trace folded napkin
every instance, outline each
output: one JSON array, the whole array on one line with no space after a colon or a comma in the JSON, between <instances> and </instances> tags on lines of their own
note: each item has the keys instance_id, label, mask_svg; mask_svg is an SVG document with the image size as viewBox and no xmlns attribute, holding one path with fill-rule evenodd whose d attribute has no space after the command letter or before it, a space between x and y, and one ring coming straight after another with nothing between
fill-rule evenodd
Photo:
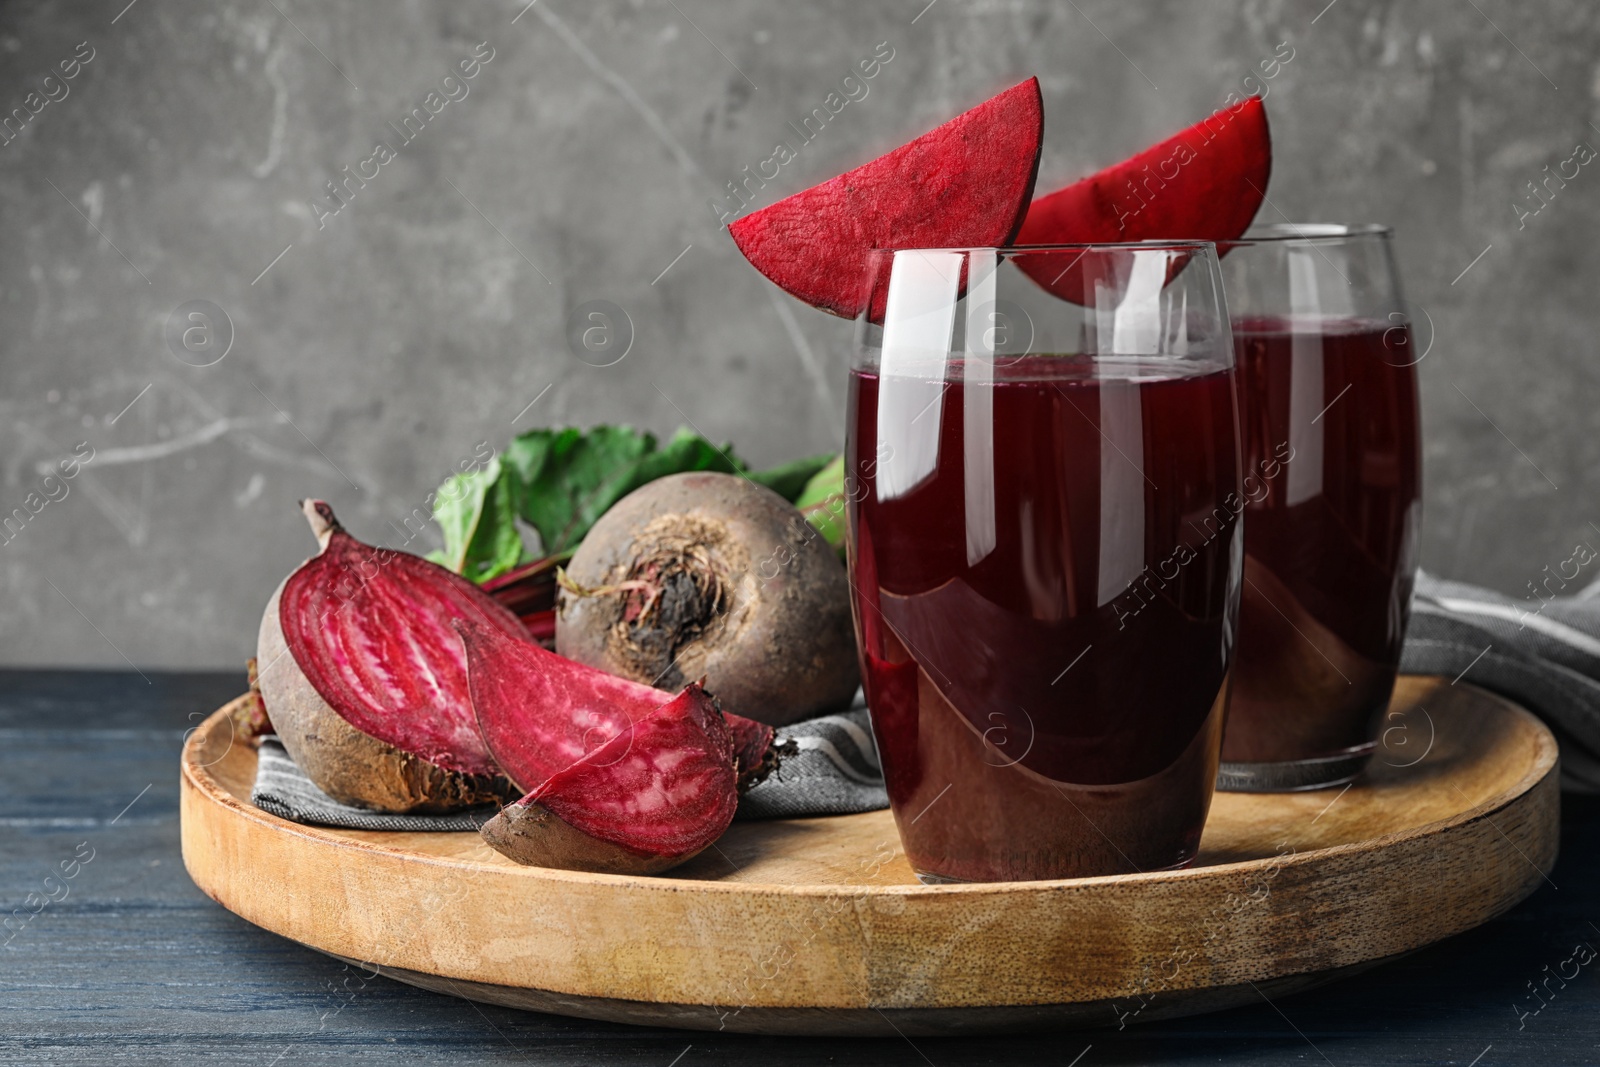
<instances>
[{"instance_id":1,"label":"folded napkin","mask_svg":"<svg viewBox=\"0 0 1600 1067\"><path fill-rule=\"evenodd\" d=\"M1569 792L1600 793L1600 580L1568 596L1553 596L1562 583L1560 577L1547 578L1543 597L1514 598L1470 585L1419 574L1412 605L1412 615L1402 655L1401 671L1458 678L1509 698L1538 715L1555 734L1560 748L1561 787Z\"/></svg>"},{"instance_id":2,"label":"folded napkin","mask_svg":"<svg viewBox=\"0 0 1600 1067\"><path fill-rule=\"evenodd\" d=\"M297 823L376 831L475 831L499 810L494 804L441 815L415 815L383 813L344 804L333 799L316 786L301 770L274 734L262 738L258 753L257 772L250 799L257 807L274 815Z\"/></svg>"},{"instance_id":3,"label":"folded napkin","mask_svg":"<svg viewBox=\"0 0 1600 1067\"><path fill-rule=\"evenodd\" d=\"M842 713L820 717L778 729L775 743L785 749L776 771L742 796L735 818L748 820L848 814L887 808L887 798L863 699L859 693L851 709ZM258 808L297 823L383 831L475 831L498 811L497 806L489 805L443 815L386 814L346 805L332 799L305 776L275 736L262 739L252 800Z\"/></svg>"}]
</instances>

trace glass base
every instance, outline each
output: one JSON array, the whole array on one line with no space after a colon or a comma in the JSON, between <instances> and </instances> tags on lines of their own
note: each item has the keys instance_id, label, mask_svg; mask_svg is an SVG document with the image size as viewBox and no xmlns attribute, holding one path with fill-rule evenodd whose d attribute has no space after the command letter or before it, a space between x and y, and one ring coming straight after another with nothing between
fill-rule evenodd
<instances>
[{"instance_id":1,"label":"glass base","mask_svg":"<svg viewBox=\"0 0 1600 1067\"><path fill-rule=\"evenodd\" d=\"M914 869L914 873L921 884L928 886L984 884L996 884L992 882L979 882L920 871ZM1151 868L1140 871L1139 873L1150 873L1150 871L1171 871L1184 869L1192 865L1198 850L1197 849L1180 861L1160 868ZM1073 877L1103 877L1108 875L1096 875L1064 876L1057 878L1021 879L1031 881L1046 881L1069 880Z\"/></svg>"},{"instance_id":2,"label":"glass base","mask_svg":"<svg viewBox=\"0 0 1600 1067\"><path fill-rule=\"evenodd\" d=\"M967 880L953 878L935 874L915 871L916 877L921 884L929 886L975 884Z\"/></svg>"},{"instance_id":3,"label":"glass base","mask_svg":"<svg viewBox=\"0 0 1600 1067\"><path fill-rule=\"evenodd\" d=\"M1317 790L1347 783L1364 771L1375 749L1375 742L1333 756L1280 762L1221 762L1216 789L1231 792L1287 792Z\"/></svg>"}]
</instances>

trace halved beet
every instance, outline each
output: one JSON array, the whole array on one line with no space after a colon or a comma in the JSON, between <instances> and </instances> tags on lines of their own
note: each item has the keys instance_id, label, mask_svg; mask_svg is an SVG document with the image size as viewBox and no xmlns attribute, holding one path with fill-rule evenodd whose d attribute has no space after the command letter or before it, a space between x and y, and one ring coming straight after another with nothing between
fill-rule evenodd
<instances>
[{"instance_id":1,"label":"halved beet","mask_svg":"<svg viewBox=\"0 0 1600 1067\"><path fill-rule=\"evenodd\" d=\"M497 766L526 794L623 733L629 726L652 716L674 701L674 695L570 660L471 618L455 623L466 655L469 690L480 733ZM738 716L728 715L725 729L731 734L741 783L751 784L767 773L773 758L773 728Z\"/></svg>"},{"instance_id":2,"label":"halved beet","mask_svg":"<svg viewBox=\"0 0 1600 1067\"><path fill-rule=\"evenodd\" d=\"M469 618L519 644L527 644L527 632L517 618L469 581L419 557L361 543L346 532L325 502L307 499L301 505L323 549L282 582L264 613L259 636L257 682L268 716L287 750L313 783L338 801L386 811L442 811L517 795L500 773L477 729L468 689L465 654L450 622Z\"/></svg>"},{"instance_id":3,"label":"halved beet","mask_svg":"<svg viewBox=\"0 0 1600 1067\"><path fill-rule=\"evenodd\" d=\"M1036 176L1043 130L1043 108L1037 79L1032 77L911 142L853 170L738 219L728 229L740 250L762 274L792 295L813 306L843 317L857 316L867 295L866 262L870 250L939 247L986 247L1008 244L1024 218ZM881 321L883 296L874 299L873 318Z\"/></svg>"},{"instance_id":4,"label":"halved beet","mask_svg":"<svg viewBox=\"0 0 1600 1067\"><path fill-rule=\"evenodd\" d=\"M481 827L482 837L499 852L523 864L607 873L654 874L686 861L713 843L728 828L738 804L733 740L721 713L700 686L693 684L649 716L625 726L618 735L555 775Z\"/></svg>"},{"instance_id":5,"label":"halved beet","mask_svg":"<svg viewBox=\"0 0 1600 1067\"><path fill-rule=\"evenodd\" d=\"M1123 242L1158 239L1225 241L1240 236L1249 226L1263 201L1271 169L1271 144L1265 109L1258 97L1252 96L1115 165L1033 201L1015 240L1018 245ZM1073 271L1062 272L1057 258L1020 256L1016 262L1035 281L1058 296L1081 303L1094 291Z\"/></svg>"}]
</instances>

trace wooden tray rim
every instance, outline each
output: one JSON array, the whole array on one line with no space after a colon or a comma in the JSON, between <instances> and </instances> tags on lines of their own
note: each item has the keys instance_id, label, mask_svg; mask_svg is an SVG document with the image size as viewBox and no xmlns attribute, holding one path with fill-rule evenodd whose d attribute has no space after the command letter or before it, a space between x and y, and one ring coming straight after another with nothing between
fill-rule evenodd
<instances>
[{"instance_id":1,"label":"wooden tray rim","mask_svg":"<svg viewBox=\"0 0 1600 1067\"><path fill-rule=\"evenodd\" d=\"M1411 810L1409 775L1379 774L1377 789L1403 786L1390 802L1370 793L1363 803L1394 811L1362 837L1360 817L1340 836L1291 837L1303 851L1265 854L1283 824L1270 805L1262 809L1256 835L1247 857L1183 870L1051 881L921 887L901 865L897 885L862 885L834 861L785 867L781 844L771 873L761 880L614 876L516 866L452 832L435 846L406 835L303 826L256 809L247 799L253 752L220 733L233 700L185 739L182 776L184 862L204 892L249 922L342 960L358 959L420 987L508 1006L645 1025L790 1034L972 1033L1105 1024L1098 1011L1157 998L1141 1020L1203 1012L1313 985L1463 932L1506 912L1545 882L1559 852L1558 748L1545 724L1503 697L1435 676L1403 677L1392 708L1449 703L1457 725L1486 736L1475 751L1489 779L1477 785L1447 768L1424 808ZM523 910L522 900L549 901L503 931L459 917L435 928L426 900L481 885L472 908ZM847 845L843 858L896 831L889 812L844 817L831 827L810 819L778 821ZM425 892L419 906L372 907L396 877ZM642 942L613 921L631 911L672 923ZM741 930L738 945L767 945L764 960L716 944L730 930ZM741 824L747 856L766 854L761 824ZM1255 899L1259 881L1277 879L1263 911L1229 902ZM276 867L252 868L257 848L279 859ZM1288 805L1308 817L1323 804L1313 798ZM316 904L316 893L333 893L331 915ZM1171 949L1155 985L1149 965ZM767 974L778 949L788 954Z\"/></svg>"}]
</instances>

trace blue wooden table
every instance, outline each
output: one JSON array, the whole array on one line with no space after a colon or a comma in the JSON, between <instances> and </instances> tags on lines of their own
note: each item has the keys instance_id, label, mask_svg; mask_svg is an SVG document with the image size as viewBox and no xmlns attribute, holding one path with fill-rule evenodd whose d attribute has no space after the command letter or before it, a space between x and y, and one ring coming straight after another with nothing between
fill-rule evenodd
<instances>
[{"instance_id":1,"label":"blue wooden table","mask_svg":"<svg viewBox=\"0 0 1600 1067\"><path fill-rule=\"evenodd\" d=\"M714 1064L1074 1064L1078 1067L1157 1063L1396 1065L1600 1064L1600 961L1576 964L1600 945L1600 800L1564 797L1562 857L1550 881L1524 904L1484 927L1343 983L1227 1013L1125 1028L1008 1038L850 1040L747 1037L608 1025L473 1004L376 978L254 927L210 901L187 878L178 849L178 751L185 731L245 687L242 675L0 670L0 915L7 915L0 975L0 1064L192 1063L286 1067L309 1063L610 1063L686 1067Z\"/></svg>"}]
</instances>

